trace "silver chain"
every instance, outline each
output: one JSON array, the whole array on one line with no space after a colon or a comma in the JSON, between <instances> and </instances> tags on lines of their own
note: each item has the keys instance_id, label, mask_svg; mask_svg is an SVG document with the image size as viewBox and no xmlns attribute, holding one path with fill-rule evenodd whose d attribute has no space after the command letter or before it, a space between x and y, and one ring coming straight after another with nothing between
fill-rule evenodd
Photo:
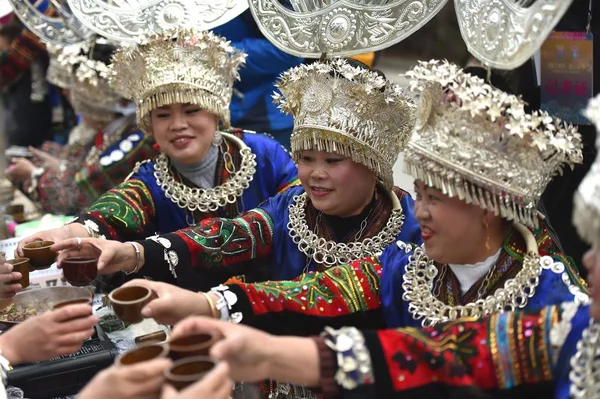
<instances>
[{"instance_id":1,"label":"silver chain","mask_svg":"<svg viewBox=\"0 0 600 399\"><path fill-rule=\"evenodd\" d=\"M235 203L238 199L249 186L254 177L256 170L256 156L242 140L230 134L222 132L223 136L237 144L240 148L241 161L239 170L232 174L227 181L220 185L209 189L193 188L175 180L170 170L167 156L163 152L156 158L154 168L154 175L158 184L169 199L181 208L191 211L212 212L229 204ZM231 160L231 156L225 151L224 158L227 165L227 159Z\"/></svg>"},{"instance_id":2,"label":"silver chain","mask_svg":"<svg viewBox=\"0 0 600 399\"><path fill-rule=\"evenodd\" d=\"M489 287L490 281L497 267L497 260L490 269L486 275L486 276L479 288L477 296L476 300L477 299L482 299L487 291Z\"/></svg>"},{"instance_id":3,"label":"silver chain","mask_svg":"<svg viewBox=\"0 0 600 399\"><path fill-rule=\"evenodd\" d=\"M368 214L361 222L359 231L354 235L353 241L357 241L361 238L368 223L368 219L373 211L372 207ZM315 235L319 236L319 227L322 221L322 212L319 212L316 219L314 231ZM311 257L307 257L305 267L303 273L308 272L309 266L313 259Z\"/></svg>"},{"instance_id":4,"label":"silver chain","mask_svg":"<svg viewBox=\"0 0 600 399\"><path fill-rule=\"evenodd\" d=\"M527 253L523 260L522 268L515 277L506 281L504 287L499 289L493 294L484 299L480 298L466 305L450 306L439 300L433 293L434 281L438 271L433 261L427 257L423 246L416 248L407 265L402 284L404 290L403 299L409 303L409 310L415 319L423 319L422 325L427 327L438 323L457 319L463 317L481 317L496 312L523 308L534 294L542 271L542 267L539 255L535 253Z\"/></svg>"},{"instance_id":5,"label":"silver chain","mask_svg":"<svg viewBox=\"0 0 600 399\"><path fill-rule=\"evenodd\" d=\"M313 260L318 264L323 264L328 267L344 264L354 260L378 255L388 245L395 240L402 228L405 216L401 207L393 210L386 224L380 232L373 237L366 238L360 242L340 243L320 237L310 229L306 221L306 203L307 193L294 197L294 202L289 205L289 220L287 226L289 235L300 251Z\"/></svg>"}]
</instances>

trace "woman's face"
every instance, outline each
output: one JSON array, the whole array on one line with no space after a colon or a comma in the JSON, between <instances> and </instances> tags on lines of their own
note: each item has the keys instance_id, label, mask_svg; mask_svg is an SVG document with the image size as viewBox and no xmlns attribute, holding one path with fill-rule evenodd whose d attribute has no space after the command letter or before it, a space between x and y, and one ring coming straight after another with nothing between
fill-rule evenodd
<instances>
[{"instance_id":1,"label":"woman's face","mask_svg":"<svg viewBox=\"0 0 600 399\"><path fill-rule=\"evenodd\" d=\"M583 258L583 264L589 273L587 278L590 290L590 295L592 302L590 309L590 316L596 321L600 321L600 250L593 247L587 251Z\"/></svg>"},{"instance_id":2,"label":"woman's face","mask_svg":"<svg viewBox=\"0 0 600 399\"><path fill-rule=\"evenodd\" d=\"M316 209L328 215L346 217L360 214L364 208L373 199L376 181L375 175L365 166L354 162L349 158L326 152L309 150L311 151L303 151L298 164L298 175L305 191Z\"/></svg>"},{"instance_id":3,"label":"woman's face","mask_svg":"<svg viewBox=\"0 0 600 399\"><path fill-rule=\"evenodd\" d=\"M486 247L486 240L490 232L486 226L489 221L495 217L478 206L466 203L455 197L450 198L437 189L428 187L421 180L415 180L415 187L416 198L414 212L421 228L423 240L427 255L435 261L441 264L471 264L485 260L490 255ZM497 248L491 250L495 252Z\"/></svg>"},{"instance_id":4,"label":"woman's face","mask_svg":"<svg viewBox=\"0 0 600 399\"><path fill-rule=\"evenodd\" d=\"M159 146L170 158L185 164L194 164L200 162L206 155L212 143L218 122L217 117L193 104L183 104L179 103L165 106L151 111L152 135Z\"/></svg>"}]
</instances>

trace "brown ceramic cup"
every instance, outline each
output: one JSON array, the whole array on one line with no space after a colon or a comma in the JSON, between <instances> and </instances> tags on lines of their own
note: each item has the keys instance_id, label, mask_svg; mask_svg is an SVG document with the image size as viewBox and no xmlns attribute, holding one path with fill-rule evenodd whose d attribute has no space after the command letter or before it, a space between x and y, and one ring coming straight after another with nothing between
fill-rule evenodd
<instances>
[{"instance_id":1,"label":"brown ceramic cup","mask_svg":"<svg viewBox=\"0 0 600 399\"><path fill-rule=\"evenodd\" d=\"M166 341L167 337L167 335L165 331L158 331L156 332L155 332L136 337L134 341L136 345L143 345L159 343Z\"/></svg>"},{"instance_id":2,"label":"brown ceramic cup","mask_svg":"<svg viewBox=\"0 0 600 399\"><path fill-rule=\"evenodd\" d=\"M21 284L23 289L29 286L30 284L29 274L30 270L30 258L17 258L11 260L5 261L8 263L13 265L13 272L17 272L21 273L22 277L18 280L14 280L5 284Z\"/></svg>"},{"instance_id":3,"label":"brown ceramic cup","mask_svg":"<svg viewBox=\"0 0 600 399\"><path fill-rule=\"evenodd\" d=\"M62 301L54 304L52 308L54 310L60 309L69 306L74 305L87 304L91 306L92 304L92 293L90 290L90 296L88 297L83 297ZM73 320L79 318L79 317L75 317L64 321L68 321ZM85 315L80 317L85 317L88 317L88 315Z\"/></svg>"},{"instance_id":4,"label":"brown ceramic cup","mask_svg":"<svg viewBox=\"0 0 600 399\"><path fill-rule=\"evenodd\" d=\"M60 302L54 304L52 309L54 310L62 308L68 306L72 305L87 304L92 304L92 298L90 297L86 298L82 297L83 298L78 298L64 301Z\"/></svg>"},{"instance_id":5,"label":"brown ceramic cup","mask_svg":"<svg viewBox=\"0 0 600 399\"><path fill-rule=\"evenodd\" d=\"M168 346L164 344L148 344L137 347L118 356L114 363L118 366L125 366L148 361L161 358L166 358L169 351Z\"/></svg>"},{"instance_id":6,"label":"brown ceramic cup","mask_svg":"<svg viewBox=\"0 0 600 399\"><path fill-rule=\"evenodd\" d=\"M205 356L195 356L178 360L168 369L164 373L166 381L176 389L181 390L194 383L200 380L216 366L216 362Z\"/></svg>"},{"instance_id":7,"label":"brown ceramic cup","mask_svg":"<svg viewBox=\"0 0 600 399\"><path fill-rule=\"evenodd\" d=\"M57 254L49 249L55 243L52 241L35 241L30 243L23 246L23 251L24 255L30 259L31 266L36 270L46 269L50 267L56 260Z\"/></svg>"},{"instance_id":8,"label":"brown ceramic cup","mask_svg":"<svg viewBox=\"0 0 600 399\"><path fill-rule=\"evenodd\" d=\"M133 324L141 322L144 318L141 313L141 310L152 300L156 298L156 294L146 287L134 286L116 288L109 295L109 299L112 305L114 312L119 319L126 323Z\"/></svg>"},{"instance_id":9,"label":"brown ceramic cup","mask_svg":"<svg viewBox=\"0 0 600 399\"><path fill-rule=\"evenodd\" d=\"M194 334L192 335L188 335L169 340L169 347L170 349L169 356L174 360L195 356L208 356L211 348L218 340L217 336L210 334Z\"/></svg>"},{"instance_id":10,"label":"brown ceramic cup","mask_svg":"<svg viewBox=\"0 0 600 399\"><path fill-rule=\"evenodd\" d=\"M86 286L92 283L92 281L97 277L97 270L98 258L80 257L74 257L72 258L67 258L61 261L61 267L63 270L63 274L66 280L73 286Z\"/></svg>"}]
</instances>

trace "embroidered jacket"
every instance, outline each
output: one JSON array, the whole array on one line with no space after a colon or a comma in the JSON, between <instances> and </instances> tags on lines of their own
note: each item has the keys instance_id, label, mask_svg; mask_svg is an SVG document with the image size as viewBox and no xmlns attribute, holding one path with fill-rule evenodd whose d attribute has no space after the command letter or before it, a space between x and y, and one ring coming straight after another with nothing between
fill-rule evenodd
<instances>
[{"instance_id":1,"label":"embroidered jacket","mask_svg":"<svg viewBox=\"0 0 600 399\"><path fill-rule=\"evenodd\" d=\"M299 249L296 239L290 236L288 226L291 205L296 203L296 197L304 193L303 187L294 187L286 192L270 199L259 207L233 219L219 218L205 219L196 226L161 236L161 240L168 242L170 258L177 257L176 274L176 282L170 274L169 260L164 253L164 248L152 239L139 242L144 246L146 259L154 259L151 263L145 265L140 272L156 280L175 282L178 286L200 289L197 284L205 281L208 275L219 276L213 280L220 283L237 274L245 274L249 269L248 262L255 261L260 264L261 277L252 277L256 282L266 279L290 279L300 275L305 270L323 270L321 266ZM392 212L392 207L389 196L381 191L367 219L361 239L372 238L382 231ZM397 238L411 242L420 242L420 229L412 211L414 202L408 193L397 189L404 218L404 222ZM324 218L318 223L318 230L321 238L336 242L352 242L361 226L357 226L354 231L350 231L343 237L337 237ZM313 232L318 222L318 212L308 201L305 207L308 227ZM205 290L211 287L202 286Z\"/></svg>"},{"instance_id":2,"label":"embroidered jacket","mask_svg":"<svg viewBox=\"0 0 600 399\"><path fill-rule=\"evenodd\" d=\"M231 313L237 315L243 323L277 334L308 335L317 334L326 326L340 327L349 326L368 328L388 328L420 325L421 320L411 314L412 304L403 299L403 282L407 263L412 259L408 246L403 243L388 246L381 256L358 260L322 272L308 273L289 281L270 281L251 284L233 281L226 287L237 296L237 302L232 305ZM576 272L570 260L559 253L545 229L534 231L541 257L552 257L554 262L543 268L534 293L527 303L526 308L535 309L545 306L575 300L575 295L587 298L587 288ZM510 234L506 239L494 272L483 292L484 299L503 286L507 278L514 276L522 267L524 242L518 234ZM437 297L445 303L464 302L469 297L471 291L477 293L486 278L481 279L464 297L460 298L457 283L449 270Z\"/></svg>"},{"instance_id":3,"label":"embroidered jacket","mask_svg":"<svg viewBox=\"0 0 600 399\"><path fill-rule=\"evenodd\" d=\"M291 158L279 143L265 135L247 131L236 130L235 132L248 146L256 156L257 170L249 186L235 204L228 205L212 213L192 212L179 206L165 195L155 176L155 165L152 160L139 165L128 179L99 197L83 216L78 220L82 223L88 220L98 225L98 233L112 239L123 241L144 238L153 234L172 232L186 227L210 216L234 217L246 210L257 206L266 199L293 186L298 184L297 169ZM238 170L241 156L235 143L228 143L228 157L220 155L216 171L216 184L220 185L230 177L232 168ZM178 181L183 181L188 187L195 187L192 183L179 176L171 165L171 170ZM224 159L233 164L224 165Z\"/></svg>"},{"instance_id":4,"label":"embroidered jacket","mask_svg":"<svg viewBox=\"0 0 600 399\"><path fill-rule=\"evenodd\" d=\"M440 324L431 328L421 329L413 327L375 331L371 330L362 331L368 355L359 360L359 366L367 366L373 378L360 381L355 389L342 391L341 398L412 398L433 397L490 398L545 398L568 399L571 385L569 378L572 358L575 354L584 329L589 326L589 306L577 306L571 302L537 310L533 309L495 314L478 319L466 319Z\"/></svg>"}]
</instances>

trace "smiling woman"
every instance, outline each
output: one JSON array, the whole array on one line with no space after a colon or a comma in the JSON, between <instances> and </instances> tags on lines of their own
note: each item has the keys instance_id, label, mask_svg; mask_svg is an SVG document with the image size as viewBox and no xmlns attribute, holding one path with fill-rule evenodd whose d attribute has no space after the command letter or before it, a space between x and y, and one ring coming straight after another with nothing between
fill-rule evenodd
<instances>
[{"instance_id":1,"label":"smiling woman","mask_svg":"<svg viewBox=\"0 0 600 399\"><path fill-rule=\"evenodd\" d=\"M268 279L294 278L306 271L318 271L362 257L375 256L397 240L420 243L420 233L412 213L413 201L407 192L392 186L392 166L408 141L414 125L414 106L399 87L373 71L342 59L295 67L284 74L278 84L281 95L276 97L281 109L292 114L295 120L294 132L291 138L292 156L297 160L302 187L295 187L268 200L258 207L235 218L209 218L192 227L169 234L163 234L134 244L140 247L139 263L131 245L119 244L98 240L84 240L83 251L96 252L102 250L100 262L107 266L101 273L135 269L144 276L197 290L207 286L207 275L224 277L255 270L261 270ZM76 243L70 240L58 245L54 249L71 248L75 250L61 256L76 256ZM172 117L171 112L160 109L152 118ZM261 260L262 268L253 267L253 260ZM184 117L181 112L172 119L182 121ZM168 139L175 140L180 136L173 134ZM185 118L202 118L193 114ZM168 143L169 148L175 147L175 143Z\"/></svg>"},{"instance_id":2,"label":"smiling woman","mask_svg":"<svg viewBox=\"0 0 600 399\"><path fill-rule=\"evenodd\" d=\"M299 176L308 198L315 208L327 215L345 218L359 215L372 200L377 181L377 177L365 166L354 162L349 158L333 153L310 150L305 150L300 154L298 166Z\"/></svg>"},{"instance_id":3,"label":"smiling woman","mask_svg":"<svg viewBox=\"0 0 600 399\"><path fill-rule=\"evenodd\" d=\"M198 164L204 159L210 150L216 135L219 121L217 116L201 108L195 104L185 103L187 104L178 103L162 106L151 112L151 119L154 139L163 151L168 154L172 161L189 165Z\"/></svg>"},{"instance_id":4,"label":"smiling woman","mask_svg":"<svg viewBox=\"0 0 600 399\"><path fill-rule=\"evenodd\" d=\"M118 91L133 99L137 107L137 120L139 128L148 136L152 136L160 148L160 154L153 159L138 163L125 181L99 197L74 223L62 228L42 233L43 237L57 241L72 237L103 237L123 241L143 238L155 233L167 233L193 225L208 217L233 217L258 205L268 198L299 184L297 178L297 169L289 154L274 140L266 135L230 127L230 105L233 84L239 76L238 70L244 64L245 54L232 47L222 38L208 32L181 30L148 37L140 45L121 49L113 56L112 71L112 84ZM122 148L114 148L111 155L123 157ZM42 236L36 235L22 241L21 246ZM99 163L111 162L111 157L101 157ZM208 286L222 280L207 280ZM121 283L120 276L113 283ZM135 271L135 264L128 270Z\"/></svg>"}]
</instances>

